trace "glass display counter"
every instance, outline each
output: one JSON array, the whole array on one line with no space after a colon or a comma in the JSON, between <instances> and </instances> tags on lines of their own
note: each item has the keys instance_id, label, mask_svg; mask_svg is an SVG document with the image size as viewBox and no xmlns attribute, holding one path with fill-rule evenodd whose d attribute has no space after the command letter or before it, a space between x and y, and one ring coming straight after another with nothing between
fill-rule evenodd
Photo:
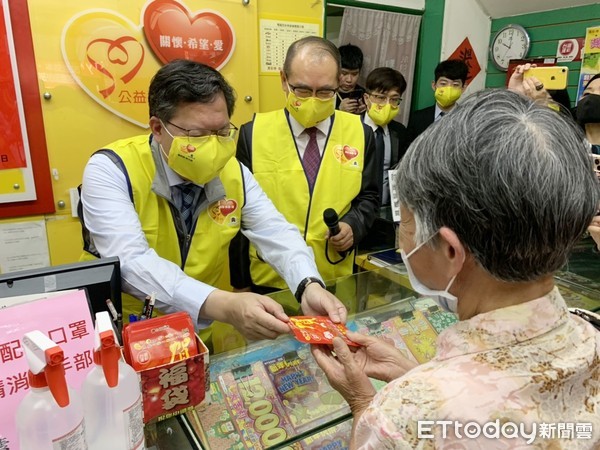
<instances>
[{"instance_id":1,"label":"glass display counter","mask_svg":"<svg viewBox=\"0 0 600 450\"><path fill-rule=\"evenodd\" d=\"M210 362L211 386L209 398L193 412L146 427L147 445L149 449L243 449L284 448L288 449L347 448L351 429L351 415L345 400L327 384L326 378L310 354L309 347L290 336L282 336L276 340L254 342L244 347L212 356ZM415 299L413 291L376 271L355 274L328 284L328 289L344 302L351 312L348 322L349 328L360 332L384 336L404 351L407 357L424 363L434 355L436 337L439 331L456 320L455 315L442 311L429 299ZM290 291L281 291L270 295L280 301L290 316L299 314L298 304Z\"/></svg>"},{"instance_id":2,"label":"glass display counter","mask_svg":"<svg viewBox=\"0 0 600 450\"><path fill-rule=\"evenodd\" d=\"M209 398L192 412L146 427L147 449L264 449L300 449L347 448L351 429L351 415L347 405L338 393L329 386L324 375L313 359L308 347L289 336L282 336L276 340L256 342L212 356L210 362L211 385ZM398 262L393 250L384 259L377 253L357 256L357 264L366 271L328 283L328 289L340 298L350 311L348 327L359 332L380 336L390 340L410 358L422 363L434 357L436 335L457 320L453 314L440 310L433 300L415 297L402 264ZM556 283L569 306L600 312L600 255L591 251L587 245L577 250L564 270L556 274ZM299 315L297 302L290 291L281 291L270 295L281 303L289 315ZM232 347L240 346L240 339L232 338ZM585 277L593 272L598 279ZM373 381L378 389L382 386Z\"/></svg>"}]
</instances>

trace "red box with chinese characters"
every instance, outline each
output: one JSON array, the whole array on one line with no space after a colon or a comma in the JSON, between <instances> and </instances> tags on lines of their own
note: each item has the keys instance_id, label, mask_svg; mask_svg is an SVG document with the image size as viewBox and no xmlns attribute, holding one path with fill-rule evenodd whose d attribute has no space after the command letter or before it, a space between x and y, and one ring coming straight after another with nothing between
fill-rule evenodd
<instances>
[{"instance_id":1,"label":"red box with chinese characters","mask_svg":"<svg viewBox=\"0 0 600 450\"><path fill-rule=\"evenodd\" d=\"M191 410L203 401L209 388L209 365L208 350L204 344L194 333L194 327L189 315L183 311L151 319L130 323L124 330L123 335L125 359L141 376L142 397L145 423L162 420Z\"/></svg>"}]
</instances>

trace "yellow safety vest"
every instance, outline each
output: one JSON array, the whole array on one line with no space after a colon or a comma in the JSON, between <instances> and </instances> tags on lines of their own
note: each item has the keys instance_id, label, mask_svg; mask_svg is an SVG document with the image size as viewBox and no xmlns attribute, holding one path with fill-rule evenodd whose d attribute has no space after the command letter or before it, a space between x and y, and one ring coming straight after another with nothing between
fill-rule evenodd
<instances>
[{"instance_id":1,"label":"yellow safety vest","mask_svg":"<svg viewBox=\"0 0 600 450\"><path fill-rule=\"evenodd\" d=\"M365 138L360 116L343 112L336 111L312 194L310 193L308 183L284 109L255 115L253 126L252 147L252 170L257 181L276 207L290 223L296 225L307 243L313 249L318 269L323 279L330 280L353 273L353 254L349 254L339 264L330 264L325 255L327 228L323 221L323 210L333 208L341 218L350 209L352 200L360 193L364 166ZM250 246L250 267L253 284L286 289L285 283L270 266L261 260L255 248ZM329 259L334 262L340 261L340 254L329 248Z\"/></svg>"},{"instance_id":2,"label":"yellow safety vest","mask_svg":"<svg viewBox=\"0 0 600 450\"><path fill-rule=\"evenodd\" d=\"M125 174L131 186L134 206L140 220L143 232L150 247L154 249L159 256L178 265L191 277L210 285L216 286L224 270L228 270L228 252L229 244L240 228L241 212L245 199L243 177L240 164L234 157L228 162L220 175L225 191L226 197L213 203L199 214L185 263L182 268L182 254L174 219L169 202L152 191L152 184L155 174L155 166L147 135L117 141L106 147L120 157L126 170ZM123 295L123 314L126 319L130 312L140 313L140 302L136 299L132 306L133 296ZM90 254L85 251L82 259L90 259ZM194 322L198 319L193 317Z\"/></svg>"}]
</instances>

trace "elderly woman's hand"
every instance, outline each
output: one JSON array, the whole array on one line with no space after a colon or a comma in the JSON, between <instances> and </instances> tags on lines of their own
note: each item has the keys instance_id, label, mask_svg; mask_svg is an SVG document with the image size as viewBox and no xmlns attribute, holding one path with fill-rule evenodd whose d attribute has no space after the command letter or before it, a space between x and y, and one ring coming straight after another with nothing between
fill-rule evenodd
<instances>
[{"instance_id":1,"label":"elderly woman's hand","mask_svg":"<svg viewBox=\"0 0 600 450\"><path fill-rule=\"evenodd\" d=\"M359 409L366 398L370 401L375 392L368 378L373 378L384 381L389 382L403 375L418 364L406 358L397 348L381 339L349 331L346 337L362 346L353 351L340 339L334 341L335 357L327 346L315 346L311 348L314 358L326 374L331 385L340 392L353 408L353 403L357 403ZM354 398L355 394L359 398Z\"/></svg>"},{"instance_id":2,"label":"elderly woman's hand","mask_svg":"<svg viewBox=\"0 0 600 450\"><path fill-rule=\"evenodd\" d=\"M331 386L335 389L342 395L349 405L356 420L369 405L376 392L372 384L364 370L363 362L364 358L351 351L346 343L341 338L337 337L333 339L333 351L327 346L321 345L315 346L311 346L311 351L317 363L324 371Z\"/></svg>"}]
</instances>

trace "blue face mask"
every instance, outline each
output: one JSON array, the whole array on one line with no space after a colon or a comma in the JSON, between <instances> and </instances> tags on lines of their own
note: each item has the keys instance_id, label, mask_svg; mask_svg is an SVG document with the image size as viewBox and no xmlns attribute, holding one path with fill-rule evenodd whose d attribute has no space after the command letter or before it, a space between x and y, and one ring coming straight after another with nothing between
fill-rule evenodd
<instances>
[{"instance_id":1,"label":"blue face mask","mask_svg":"<svg viewBox=\"0 0 600 450\"><path fill-rule=\"evenodd\" d=\"M408 255L401 249L401 256L406 267L409 280L414 291L426 297L430 297L443 309L457 314L457 297L450 293L449 290L456 278L456 275L451 278L446 288L442 291L432 289L426 286L417 278L412 269L409 262L409 257L415 253L434 236L417 246Z\"/></svg>"}]
</instances>

